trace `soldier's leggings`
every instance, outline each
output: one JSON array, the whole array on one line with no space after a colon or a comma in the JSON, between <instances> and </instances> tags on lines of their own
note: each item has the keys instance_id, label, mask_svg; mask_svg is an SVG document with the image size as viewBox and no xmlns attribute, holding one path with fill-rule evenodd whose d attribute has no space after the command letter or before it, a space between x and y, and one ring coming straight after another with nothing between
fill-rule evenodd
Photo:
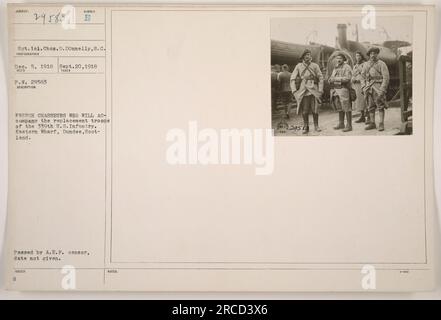
<instances>
[{"instance_id":1,"label":"soldier's leggings","mask_svg":"<svg viewBox=\"0 0 441 320\"><path fill-rule=\"evenodd\" d=\"M314 95L303 96L301 103L301 110L302 114L307 115L310 113L316 113L316 107L315 103L316 103Z\"/></svg>"},{"instance_id":2,"label":"soldier's leggings","mask_svg":"<svg viewBox=\"0 0 441 320\"><path fill-rule=\"evenodd\" d=\"M369 112L375 112L376 109L381 110L383 110L388 107L386 107L386 100L385 95L379 95L375 90L371 90L371 91L367 93L366 101Z\"/></svg>"}]
</instances>

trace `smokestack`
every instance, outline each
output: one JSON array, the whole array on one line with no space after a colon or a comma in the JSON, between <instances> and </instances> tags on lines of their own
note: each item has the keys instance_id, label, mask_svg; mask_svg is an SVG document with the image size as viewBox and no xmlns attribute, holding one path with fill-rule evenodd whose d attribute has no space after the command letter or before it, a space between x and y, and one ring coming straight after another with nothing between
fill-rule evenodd
<instances>
[{"instance_id":1,"label":"smokestack","mask_svg":"<svg viewBox=\"0 0 441 320\"><path fill-rule=\"evenodd\" d=\"M339 48L340 49L344 49L348 50L347 31L347 25L345 24L338 24L337 27L338 35L337 40Z\"/></svg>"}]
</instances>

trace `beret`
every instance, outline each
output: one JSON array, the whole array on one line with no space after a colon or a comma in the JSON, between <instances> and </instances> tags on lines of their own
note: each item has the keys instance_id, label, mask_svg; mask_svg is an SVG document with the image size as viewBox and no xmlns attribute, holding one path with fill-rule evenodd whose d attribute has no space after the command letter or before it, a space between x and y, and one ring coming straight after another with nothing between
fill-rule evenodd
<instances>
[{"instance_id":1,"label":"beret","mask_svg":"<svg viewBox=\"0 0 441 320\"><path fill-rule=\"evenodd\" d=\"M311 50L307 49L305 49L300 57L301 60L303 60L304 56L309 53L310 54L311 54Z\"/></svg>"}]
</instances>

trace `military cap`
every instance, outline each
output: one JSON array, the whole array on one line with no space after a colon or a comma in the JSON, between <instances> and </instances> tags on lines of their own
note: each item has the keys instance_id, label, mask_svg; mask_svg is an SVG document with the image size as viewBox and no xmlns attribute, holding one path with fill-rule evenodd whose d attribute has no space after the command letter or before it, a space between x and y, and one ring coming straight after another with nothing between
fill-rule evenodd
<instances>
[{"instance_id":1,"label":"military cap","mask_svg":"<svg viewBox=\"0 0 441 320\"><path fill-rule=\"evenodd\" d=\"M335 57L339 57L338 56L342 57L342 58L345 62L347 59L345 55L344 56L343 52L339 51L341 52L337 52Z\"/></svg>"},{"instance_id":2,"label":"military cap","mask_svg":"<svg viewBox=\"0 0 441 320\"><path fill-rule=\"evenodd\" d=\"M303 60L305 55L309 53L310 54L311 54L311 50L309 49L305 49L300 57L301 60Z\"/></svg>"}]
</instances>

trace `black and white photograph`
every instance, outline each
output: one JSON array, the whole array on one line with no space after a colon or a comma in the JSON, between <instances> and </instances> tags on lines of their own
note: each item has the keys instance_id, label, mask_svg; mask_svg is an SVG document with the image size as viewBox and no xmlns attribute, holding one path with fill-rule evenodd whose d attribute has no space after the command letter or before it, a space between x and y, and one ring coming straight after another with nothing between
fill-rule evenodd
<instances>
[{"instance_id":1,"label":"black and white photograph","mask_svg":"<svg viewBox=\"0 0 441 320\"><path fill-rule=\"evenodd\" d=\"M174 299L169 303L155 303L160 319L204 319L240 316L279 319L296 309L270 303L276 299L441 299L440 220L437 215L441 196L439 185L441 100L440 8L439 4L400 4L336 3L246 3L119 3L54 1L47 3L25 1L0 4L1 21L0 98L0 190L0 299Z\"/></svg>"},{"instance_id":2,"label":"black and white photograph","mask_svg":"<svg viewBox=\"0 0 441 320\"><path fill-rule=\"evenodd\" d=\"M364 23L361 18L272 18L271 25L271 104L272 127L276 136L388 135L412 135L412 32L413 24L412 17L397 16L395 17L377 17L374 25Z\"/></svg>"}]
</instances>

